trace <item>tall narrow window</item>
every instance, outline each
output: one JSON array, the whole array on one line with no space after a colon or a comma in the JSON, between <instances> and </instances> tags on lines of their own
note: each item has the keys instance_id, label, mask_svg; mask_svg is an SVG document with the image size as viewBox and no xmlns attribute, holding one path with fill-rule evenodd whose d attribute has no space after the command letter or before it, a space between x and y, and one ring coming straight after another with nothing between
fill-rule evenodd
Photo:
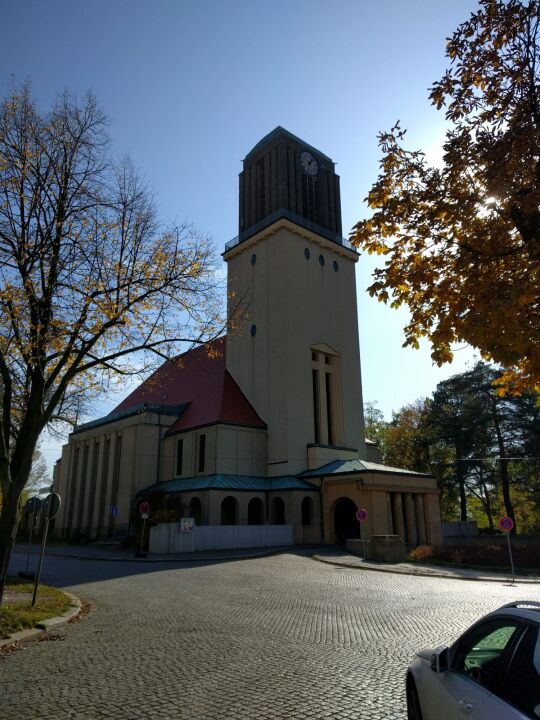
<instances>
[{"instance_id":1,"label":"tall narrow window","mask_svg":"<svg viewBox=\"0 0 540 720\"><path fill-rule=\"evenodd\" d=\"M90 478L90 485L88 499L86 526L89 532L93 529L93 519L97 490L97 477L98 467L99 451L100 447L99 440L95 439L93 445Z\"/></svg>"},{"instance_id":2,"label":"tall narrow window","mask_svg":"<svg viewBox=\"0 0 540 720\"><path fill-rule=\"evenodd\" d=\"M112 537L114 533L116 513L113 516L111 508L118 506L119 496L122 446L122 436L118 435L115 440L112 479L110 506L109 511L110 513L108 529L108 535Z\"/></svg>"},{"instance_id":3,"label":"tall narrow window","mask_svg":"<svg viewBox=\"0 0 540 720\"><path fill-rule=\"evenodd\" d=\"M68 495L69 503L67 515L67 524L66 533L67 535L71 534L72 529L74 522L75 502L75 498L77 490L78 472L80 449L78 446L75 450L72 468L72 472Z\"/></svg>"},{"instance_id":4,"label":"tall narrow window","mask_svg":"<svg viewBox=\"0 0 540 720\"><path fill-rule=\"evenodd\" d=\"M201 434L199 438L199 449L198 468L198 472L204 472L205 462L205 450L206 438L205 434Z\"/></svg>"},{"instance_id":5,"label":"tall narrow window","mask_svg":"<svg viewBox=\"0 0 540 720\"><path fill-rule=\"evenodd\" d=\"M313 368L312 373L313 397L314 428L314 438L315 443L320 443L320 433L319 410L319 372Z\"/></svg>"},{"instance_id":6,"label":"tall narrow window","mask_svg":"<svg viewBox=\"0 0 540 720\"><path fill-rule=\"evenodd\" d=\"M110 436L105 440L101 471L101 478L99 496L98 513L97 517L98 519L97 536L102 537L105 531L108 515L106 512L106 502L108 486L109 470L109 464L111 441Z\"/></svg>"},{"instance_id":7,"label":"tall narrow window","mask_svg":"<svg viewBox=\"0 0 540 720\"><path fill-rule=\"evenodd\" d=\"M182 474L183 458L183 439L178 439L177 442L176 466L176 475L178 476Z\"/></svg>"},{"instance_id":8,"label":"tall narrow window","mask_svg":"<svg viewBox=\"0 0 540 720\"><path fill-rule=\"evenodd\" d=\"M326 407L327 418L328 438L328 444L333 446L334 442L333 421L333 401L331 387L332 389L331 378L331 374L327 372L325 374Z\"/></svg>"},{"instance_id":9,"label":"tall narrow window","mask_svg":"<svg viewBox=\"0 0 540 720\"><path fill-rule=\"evenodd\" d=\"M85 505L87 485L88 481L88 474L89 454L90 448L88 444L86 444L83 449L82 468L81 476L79 486L80 490L78 500L77 520L76 529L79 532L83 532L83 521Z\"/></svg>"},{"instance_id":10,"label":"tall narrow window","mask_svg":"<svg viewBox=\"0 0 540 720\"><path fill-rule=\"evenodd\" d=\"M334 446L343 442L343 424L340 373L340 360L338 354L331 354L327 351L320 351L311 349L311 356L313 407L315 435L315 443Z\"/></svg>"}]
</instances>

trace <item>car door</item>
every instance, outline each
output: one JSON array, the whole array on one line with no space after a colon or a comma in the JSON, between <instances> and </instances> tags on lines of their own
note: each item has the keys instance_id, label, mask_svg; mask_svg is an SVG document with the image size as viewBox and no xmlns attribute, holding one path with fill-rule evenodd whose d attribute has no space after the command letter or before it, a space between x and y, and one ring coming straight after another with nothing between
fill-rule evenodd
<instances>
[{"instance_id":1,"label":"car door","mask_svg":"<svg viewBox=\"0 0 540 720\"><path fill-rule=\"evenodd\" d=\"M499 693L501 702L505 702L507 709L505 717L528 718L535 720L540 720L540 626L531 623L527 626L525 631L521 636L509 662L509 666L500 689Z\"/></svg>"},{"instance_id":2,"label":"car door","mask_svg":"<svg viewBox=\"0 0 540 720\"><path fill-rule=\"evenodd\" d=\"M506 668L508 654L519 634L521 624L520 620L505 618L494 618L478 624L465 634L452 649L450 670L438 673L428 670L424 673L424 686L422 694L422 707L425 720L462 720L467 717L473 720L492 720L503 715L494 713L494 702L501 702L493 693L500 687Z\"/></svg>"}]
</instances>

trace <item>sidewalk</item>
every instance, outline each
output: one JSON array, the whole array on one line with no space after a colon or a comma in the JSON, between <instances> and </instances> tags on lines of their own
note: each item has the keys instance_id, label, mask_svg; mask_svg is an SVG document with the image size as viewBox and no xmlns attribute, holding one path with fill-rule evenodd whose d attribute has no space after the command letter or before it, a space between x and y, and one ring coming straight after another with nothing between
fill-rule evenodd
<instances>
[{"instance_id":1,"label":"sidewalk","mask_svg":"<svg viewBox=\"0 0 540 720\"><path fill-rule=\"evenodd\" d=\"M442 566L414 563L377 563L337 550L328 550L324 549L316 552L312 557L316 560L336 566L390 573L453 579L472 580L487 582L511 583L512 576L509 568L507 573ZM516 575L514 580L515 584L540 584L540 577Z\"/></svg>"},{"instance_id":2,"label":"sidewalk","mask_svg":"<svg viewBox=\"0 0 540 720\"><path fill-rule=\"evenodd\" d=\"M291 551L305 550L306 549L290 546L285 546L204 551L189 553L165 554L149 554L143 558L135 557L135 549L124 549L106 544L98 543L80 546L62 545L46 546L45 557L66 557L75 559L101 561L149 563L178 562L214 562L255 558ZM25 544L16 544L13 549L14 553L27 554L29 547ZM41 546L33 545L29 548L31 555L39 555Z\"/></svg>"},{"instance_id":3,"label":"sidewalk","mask_svg":"<svg viewBox=\"0 0 540 720\"><path fill-rule=\"evenodd\" d=\"M336 566L362 570L430 577L505 583L511 582L511 572L502 573L414 563L376 563L334 548L321 547L287 546L219 550L172 554L149 554L144 558L135 558L133 549L123 550L116 546L96 543L82 546L54 545L46 548L46 557L65 557L82 560L122 562L151 563L223 562L227 561L258 558L287 552L311 557L316 560ZM515 584L540 584L540 577L516 575ZM13 552L23 554L28 553L28 545L19 544L14 547ZM32 545L30 551L32 555L38 555L40 551L39 545Z\"/></svg>"}]
</instances>

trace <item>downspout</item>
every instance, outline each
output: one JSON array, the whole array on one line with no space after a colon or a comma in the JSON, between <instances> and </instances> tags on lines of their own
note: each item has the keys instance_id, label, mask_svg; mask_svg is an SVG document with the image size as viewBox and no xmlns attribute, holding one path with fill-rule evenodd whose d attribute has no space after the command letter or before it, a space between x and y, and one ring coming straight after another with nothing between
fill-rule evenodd
<instances>
[{"instance_id":1,"label":"downspout","mask_svg":"<svg viewBox=\"0 0 540 720\"><path fill-rule=\"evenodd\" d=\"M323 477L321 478L320 493L320 498L319 509L320 515L321 537L321 542L325 542L326 535L325 534L324 522L323 501L323 486L325 478Z\"/></svg>"},{"instance_id":2,"label":"downspout","mask_svg":"<svg viewBox=\"0 0 540 720\"><path fill-rule=\"evenodd\" d=\"M161 441L161 414L158 410L158 429L157 452L156 475L156 483L160 483L160 467L161 463L160 459Z\"/></svg>"}]
</instances>

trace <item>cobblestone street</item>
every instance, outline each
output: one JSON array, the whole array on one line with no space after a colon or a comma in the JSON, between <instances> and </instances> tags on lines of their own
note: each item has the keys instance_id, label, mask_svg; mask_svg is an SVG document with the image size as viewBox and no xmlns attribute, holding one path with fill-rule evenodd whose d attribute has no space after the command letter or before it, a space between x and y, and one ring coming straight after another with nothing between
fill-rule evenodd
<instances>
[{"instance_id":1,"label":"cobblestone street","mask_svg":"<svg viewBox=\"0 0 540 720\"><path fill-rule=\"evenodd\" d=\"M416 577L334 567L301 555L285 554L265 558L199 565L150 564L89 561L48 557L43 581L65 587L92 605L91 613L75 624L63 627L51 641L29 643L19 651L0 657L0 718L4 720L49 719L91 719L180 718L221 720L297 718L389 720L405 717L404 672L416 649L450 642L477 617L516 598L540 599L540 586L512 587L504 584ZM15 554L12 571L20 570L25 556Z\"/></svg>"}]
</instances>

